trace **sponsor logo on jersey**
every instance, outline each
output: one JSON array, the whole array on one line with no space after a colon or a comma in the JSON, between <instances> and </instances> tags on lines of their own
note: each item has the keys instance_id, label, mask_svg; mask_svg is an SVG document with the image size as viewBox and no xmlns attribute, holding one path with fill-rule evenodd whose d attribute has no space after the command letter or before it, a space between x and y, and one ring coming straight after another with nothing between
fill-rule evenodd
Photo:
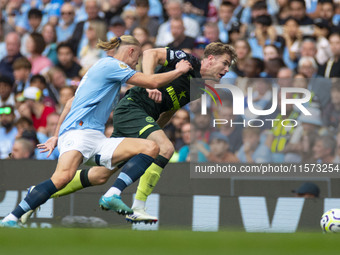
<instances>
[{"instance_id":1,"label":"sponsor logo on jersey","mask_svg":"<svg viewBox=\"0 0 340 255\"><path fill-rule=\"evenodd\" d=\"M186 97L185 91L182 91L179 95L179 99L180 101L182 97Z\"/></svg>"},{"instance_id":2,"label":"sponsor logo on jersey","mask_svg":"<svg viewBox=\"0 0 340 255\"><path fill-rule=\"evenodd\" d=\"M174 51L170 51L170 58L171 60L174 59Z\"/></svg>"},{"instance_id":3,"label":"sponsor logo on jersey","mask_svg":"<svg viewBox=\"0 0 340 255\"><path fill-rule=\"evenodd\" d=\"M166 88L166 90L168 93L172 101L173 105L172 110L178 110L180 107L179 101L177 97L176 92L172 86L170 86Z\"/></svg>"}]
</instances>

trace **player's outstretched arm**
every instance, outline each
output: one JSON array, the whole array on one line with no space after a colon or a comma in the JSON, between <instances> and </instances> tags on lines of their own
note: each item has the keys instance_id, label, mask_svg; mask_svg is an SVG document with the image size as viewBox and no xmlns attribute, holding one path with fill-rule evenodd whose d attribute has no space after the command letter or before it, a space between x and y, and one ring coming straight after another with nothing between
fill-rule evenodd
<instances>
[{"instance_id":1,"label":"player's outstretched arm","mask_svg":"<svg viewBox=\"0 0 340 255\"><path fill-rule=\"evenodd\" d=\"M142 65L143 73L146 74L153 74L155 69L157 65L161 65L163 66L165 64L167 55L167 51L166 48L157 48L153 49L150 49L143 52L143 60Z\"/></svg>"},{"instance_id":2,"label":"player's outstretched arm","mask_svg":"<svg viewBox=\"0 0 340 255\"><path fill-rule=\"evenodd\" d=\"M72 98L68 100L59 118L57 126L55 132L54 136L50 137L46 142L42 144L38 144L37 147L41 150L40 153L49 152L47 156L48 157L50 156L56 146L57 146L58 136L61 124L62 124L65 119L67 115L70 111L74 97L72 97Z\"/></svg>"},{"instance_id":3,"label":"player's outstretched arm","mask_svg":"<svg viewBox=\"0 0 340 255\"><path fill-rule=\"evenodd\" d=\"M140 73L136 73L126 82L128 83L140 87L153 89L158 88L167 84L184 74L191 70L192 68L191 64L186 60L181 60L176 66L175 70L163 73L155 74L147 75L149 74Z\"/></svg>"}]
</instances>

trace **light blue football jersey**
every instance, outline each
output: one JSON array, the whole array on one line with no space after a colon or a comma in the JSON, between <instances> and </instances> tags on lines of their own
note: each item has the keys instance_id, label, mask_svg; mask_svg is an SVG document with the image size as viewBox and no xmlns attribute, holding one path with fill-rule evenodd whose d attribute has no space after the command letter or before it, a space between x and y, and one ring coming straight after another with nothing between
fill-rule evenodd
<instances>
[{"instance_id":1,"label":"light blue football jersey","mask_svg":"<svg viewBox=\"0 0 340 255\"><path fill-rule=\"evenodd\" d=\"M132 77L136 72L126 64L112 57L108 56L100 60L89 69L82 79L76 92L70 111L60 127L59 136L71 129L89 129L98 130L104 133L105 125L114 106L117 104L119 97L121 85L125 83L128 79Z\"/></svg>"}]
</instances>

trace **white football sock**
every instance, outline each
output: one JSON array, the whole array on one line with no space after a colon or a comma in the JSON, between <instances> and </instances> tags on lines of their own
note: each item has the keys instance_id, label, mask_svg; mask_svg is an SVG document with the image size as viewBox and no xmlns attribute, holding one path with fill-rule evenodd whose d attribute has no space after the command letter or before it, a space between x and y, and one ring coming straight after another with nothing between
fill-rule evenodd
<instances>
[{"instance_id":1,"label":"white football sock","mask_svg":"<svg viewBox=\"0 0 340 255\"><path fill-rule=\"evenodd\" d=\"M114 195L119 195L121 194L121 190L119 190L119 189L115 187L111 187L104 195L104 197L110 197Z\"/></svg>"},{"instance_id":2,"label":"white football sock","mask_svg":"<svg viewBox=\"0 0 340 255\"><path fill-rule=\"evenodd\" d=\"M18 219L18 218L11 213L12 214L10 214L3 219L2 221L5 222L12 221L16 221L17 223Z\"/></svg>"},{"instance_id":3,"label":"white football sock","mask_svg":"<svg viewBox=\"0 0 340 255\"><path fill-rule=\"evenodd\" d=\"M146 204L146 201L142 201L142 200L135 199L133 203L132 208L137 209L144 209Z\"/></svg>"}]
</instances>

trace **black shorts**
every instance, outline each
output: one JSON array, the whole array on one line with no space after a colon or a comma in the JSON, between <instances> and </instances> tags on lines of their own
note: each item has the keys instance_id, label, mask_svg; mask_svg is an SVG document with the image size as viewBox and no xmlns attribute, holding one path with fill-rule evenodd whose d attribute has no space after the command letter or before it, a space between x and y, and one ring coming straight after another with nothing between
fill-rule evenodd
<instances>
[{"instance_id":1,"label":"black shorts","mask_svg":"<svg viewBox=\"0 0 340 255\"><path fill-rule=\"evenodd\" d=\"M111 137L120 137L143 138L145 139L153 132L161 129L154 119L138 104L125 98L122 99L122 100L114 111L113 120L114 131Z\"/></svg>"}]
</instances>

